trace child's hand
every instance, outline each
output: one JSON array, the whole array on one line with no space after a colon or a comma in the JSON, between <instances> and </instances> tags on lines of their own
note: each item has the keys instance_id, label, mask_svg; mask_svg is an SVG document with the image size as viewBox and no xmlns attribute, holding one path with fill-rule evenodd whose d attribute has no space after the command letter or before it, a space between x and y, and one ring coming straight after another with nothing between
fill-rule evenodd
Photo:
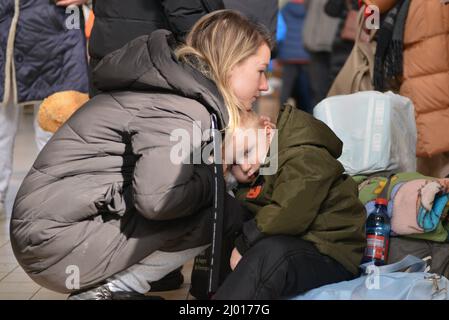
<instances>
[{"instance_id":1,"label":"child's hand","mask_svg":"<svg viewBox=\"0 0 449 320\"><path fill-rule=\"evenodd\" d=\"M240 253L238 252L237 248L234 248L231 255L230 262L230 266L232 270L234 270L241 259L242 257Z\"/></svg>"}]
</instances>

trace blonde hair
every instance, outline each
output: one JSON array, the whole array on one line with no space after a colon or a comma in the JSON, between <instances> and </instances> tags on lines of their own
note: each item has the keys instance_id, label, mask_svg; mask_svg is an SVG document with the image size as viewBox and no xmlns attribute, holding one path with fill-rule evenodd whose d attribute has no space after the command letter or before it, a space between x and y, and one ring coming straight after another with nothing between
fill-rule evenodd
<instances>
[{"instance_id":1,"label":"blonde hair","mask_svg":"<svg viewBox=\"0 0 449 320\"><path fill-rule=\"evenodd\" d=\"M240 115L240 119L239 126L235 127L233 131L228 130L225 135L224 144L223 143L224 153L228 150L229 146L233 146L235 142L234 141L235 134L239 133L239 134L243 133L244 134L249 130L256 130L257 135L257 129L263 129L264 127L263 123L259 115L253 111L243 113L241 117ZM225 159L228 160L230 159Z\"/></svg>"},{"instance_id":2,"label":"blonde hair","mask_svg":"<svg viewBox=\"0 0 449 320\"><path fill-rule=\"evenodd\" d=\"M186 62L192 65L205 75L215 82L223 98L229 114L228 130L232 131L239 126L240 120L240 113L244 108L239 101L231 89L229 81L229 76L232 69L237 65L249 57L255 54L261 45L266 44L272 49L273 45L272 39L270 34L263 26L251 21L236 11L230 10L218 10L202 17L193 27L186 39L186 44L180 47L176 51L177 58Z\"/></svg>"}]
</instances>

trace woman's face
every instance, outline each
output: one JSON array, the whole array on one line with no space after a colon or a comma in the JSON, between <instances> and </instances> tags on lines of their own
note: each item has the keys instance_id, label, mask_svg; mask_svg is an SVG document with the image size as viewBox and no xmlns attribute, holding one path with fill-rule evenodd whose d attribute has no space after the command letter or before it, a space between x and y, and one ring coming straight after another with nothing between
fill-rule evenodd
<instances>
[{"instance_id":1,"label":"woman's face","mask_svg":"<svg viewBox=\"0 0 449 320\"><path fill-rule=\"evenodd\" d=\"M260 95L260 91L268 91L268 84L265 72L270 60L270 55L271 53L269 47L265 44L259 47L259 48L255 54L247 58L232 69L230 75L230 85L235 95L243 105L248 112L252 109L252 105Z\"/></svg>"}]
</instances>

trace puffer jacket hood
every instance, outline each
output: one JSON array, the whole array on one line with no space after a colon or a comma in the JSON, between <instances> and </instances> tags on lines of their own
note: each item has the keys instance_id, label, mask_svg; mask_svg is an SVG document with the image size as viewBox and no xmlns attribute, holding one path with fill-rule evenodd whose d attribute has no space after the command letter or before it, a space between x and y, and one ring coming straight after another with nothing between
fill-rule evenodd
<instances>
[{"instance_id":1,"label":"puffer jacket hood","mask_svg":"<svg viewBox=\"0 0 449 320\"><path fill-rule=\"evenodd\" d=\"M294 116L298 113L293 112L293 108L289 105L280 115L277 126L280 134L279 141L279 149L281 150L303 145L311 145L324 148L335 158L340 158L342 151L343 143L327 125L321 121L316 119L311 115L304 112L300 112L301 116Z\"/></svg>"},{"instance_id":2,"label":"puffer jacket hood","mask_svg":"<svg viewBox=\"0 0 449 320\"><path fill-rule=\"evenodd\" d=\"M218 89L214 82L189 65L178 61L174 53L177 43L175 38L171 32L163 29L154 31L150 36L141 36L103 58L93 72L94 86L103 91L111 91L120 90L160 92L172 93L196 100L205 106L209 112L214 112L220 120L222 129L228 121L228 114Z\"/></svg>"}]
</instances>

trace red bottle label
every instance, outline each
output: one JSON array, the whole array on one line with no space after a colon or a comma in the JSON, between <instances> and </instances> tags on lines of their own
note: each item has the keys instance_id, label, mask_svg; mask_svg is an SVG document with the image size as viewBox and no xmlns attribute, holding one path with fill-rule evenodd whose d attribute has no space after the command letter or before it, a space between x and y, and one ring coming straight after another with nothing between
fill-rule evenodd
<instances>
[{"instance_id":1,"label":"red bottle label","mask_svg":"<svg viewBox=\"0 0 449 320\"><path fill-rule=\"evenodd\" d=\"M385 261L387 260L387 252L386 248L388 248L388 241L385 241L385 237L380 235L376 235L371 234L367 235L367 245L366 252L365 256L373 259Z\"/></svg>"}]
</instances>

